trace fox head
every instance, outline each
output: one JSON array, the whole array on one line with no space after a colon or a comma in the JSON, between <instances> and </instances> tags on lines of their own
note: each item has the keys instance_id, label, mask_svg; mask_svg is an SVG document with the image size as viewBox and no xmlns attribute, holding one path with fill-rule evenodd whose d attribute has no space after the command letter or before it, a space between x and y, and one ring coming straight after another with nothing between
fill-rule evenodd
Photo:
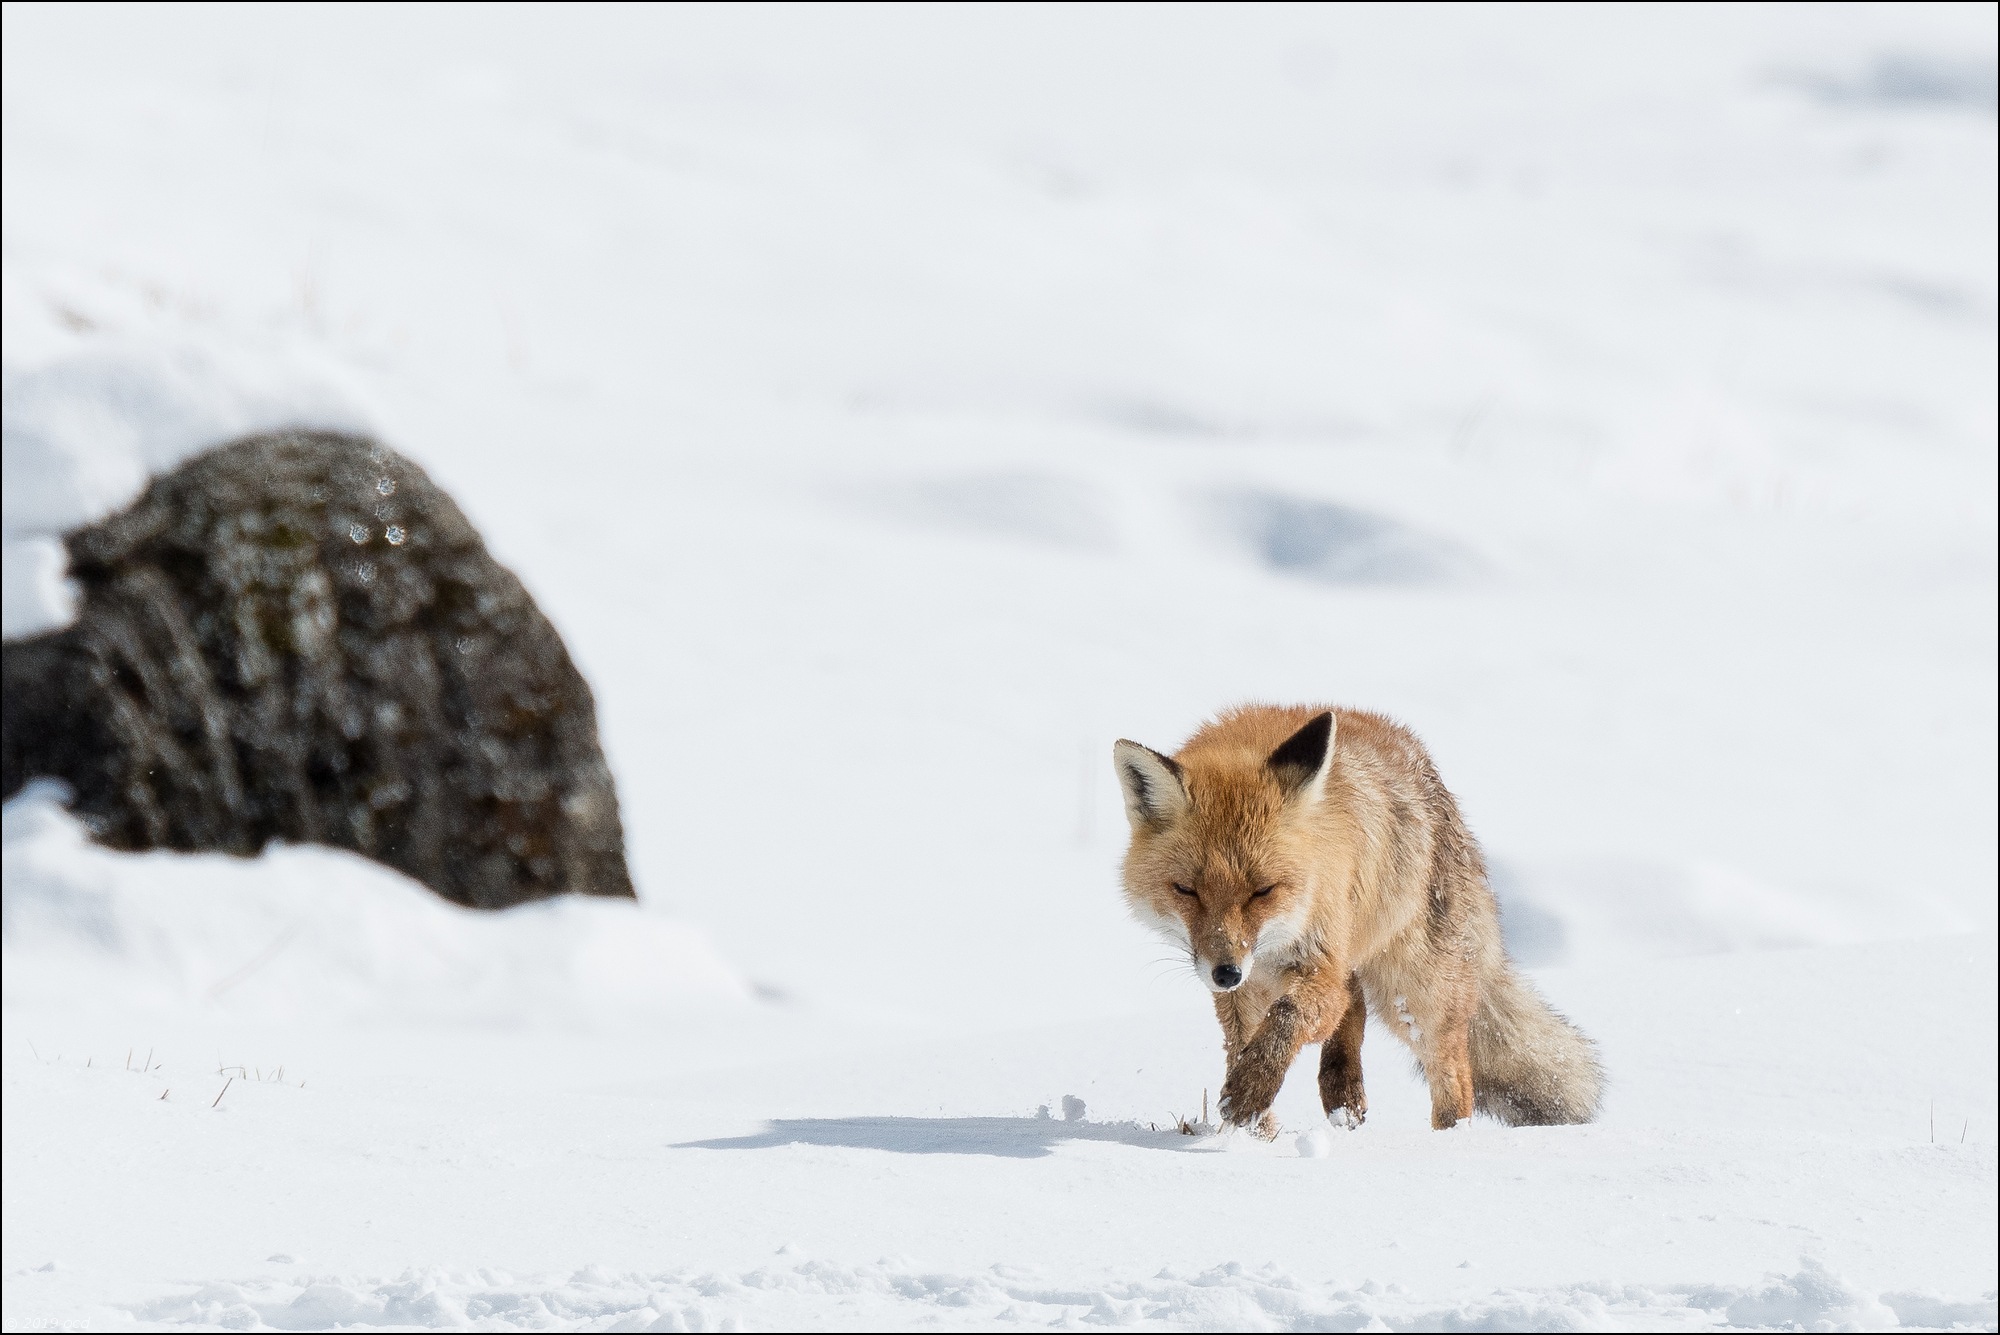
<instances>
[{"instance_id":1,"label":"fox head","mask_svg":"<svg viewBox=\"0 0 2000 1335\"><path fill-rule=\"evenodd\" d=\"M1259 956L1271 962L1288 953L1307 931L1311 904L1308 861L1298 839L1305 814L1322 800L1334 753L1335 715L1319 712L1271 752L1189 745L1178 760L1126 739L1115 743L1114 759L1133 835L1123 867L1126 897L1137 916L1187 951L1198 975L1213 992L1230 992L1243 985Z\"/></svg>"}]
</instances>

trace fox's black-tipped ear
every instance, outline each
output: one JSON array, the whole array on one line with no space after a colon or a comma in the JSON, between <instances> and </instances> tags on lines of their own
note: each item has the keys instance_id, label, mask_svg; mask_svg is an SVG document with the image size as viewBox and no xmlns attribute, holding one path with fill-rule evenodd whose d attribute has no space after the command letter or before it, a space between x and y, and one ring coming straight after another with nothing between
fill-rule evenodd
<instances>
[{"instance_id":1,"label":"fox's black-tipped ear","mask_svg":"<svg viewBox=\"0 0 2000 1335\"><path fill-rule=\"evenodd\" d=\"M1334 752L1336 721L1332 711L1325 711L1314 717L1271 753L1265 763L1289 798L1298 797L1310 802L1319 801Z\"/></svg>"},{"instance_id":2,"label":"fox's black-tipped ear","mask_svg":"<svg viewBox=\"0 0 2000 1335\"><path fill-rule=\"evenodd\" d=\"M1122 789L1128 818L1135 832L1160 829L1171 824L1187 808L1189 798L1182 778L1182 768L1172 759L1130 740L1120 740L1114 744L1114 763Z\"/></svg>"}]
</instances>

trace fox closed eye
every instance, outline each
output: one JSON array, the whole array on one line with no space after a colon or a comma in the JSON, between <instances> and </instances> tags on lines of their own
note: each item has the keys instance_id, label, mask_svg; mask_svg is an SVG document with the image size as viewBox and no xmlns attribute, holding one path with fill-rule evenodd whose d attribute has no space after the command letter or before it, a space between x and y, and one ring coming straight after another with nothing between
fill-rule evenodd
<instances>
[{"instance_id":1,"label":"fox closed eye","mask_svg":"<svg viewBox=\"0 0 2000 1335\"><path fill-rule=\"evenodd\" d=\"M1261 898L1269 895L1276 889L1275 885L1266 886L1253 892L1252 898Z\"/></svg>"},{"instance_id":2,"label":"fox closed eye","mask_svg":"<svg viewBox=\"0 0 2000 1335\"><path fill-rule=\"evenodd\" d=\"M1190 897L1198 898L1196 891L1186 886L1177 883L1173 883L1172 887L1178 894Z\"/></svg>"}]
</instances>

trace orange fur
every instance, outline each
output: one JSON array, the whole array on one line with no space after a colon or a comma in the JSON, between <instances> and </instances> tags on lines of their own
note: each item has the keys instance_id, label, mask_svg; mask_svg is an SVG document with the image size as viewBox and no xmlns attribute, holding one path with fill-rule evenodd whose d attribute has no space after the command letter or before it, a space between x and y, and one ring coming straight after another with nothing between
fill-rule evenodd
<instances>
[{"instance_id":1,"label":"orange fur","mask_svg":"<svg viewBox=\"0 0 2000 1335\"><path fill-rule=\"evenodd\" d=\"M1433 1127L1448 1128L1480 1109L1514 1125L1588 1121L1598 1106L1602 1079L1591 1042L1543 1002L1507 961L1481 854L1423 747L1410 732L1380 715L1345 709L1251 706L1224 712L1170 757L1122 740L1113 752L1133 829L1123 871L1125 894L1135 914L1184 948L1214 997L1228 1066L1223 1089L1225 1118L1275 1134L1268 1111L1292 1062L1305 1044L1323 1043L1320 1086L1326 1112L1353 1127L1366 1115L1360 1067L1361 999L1414 1053L1430 1084Z\"/></svg>"}]
</instances>

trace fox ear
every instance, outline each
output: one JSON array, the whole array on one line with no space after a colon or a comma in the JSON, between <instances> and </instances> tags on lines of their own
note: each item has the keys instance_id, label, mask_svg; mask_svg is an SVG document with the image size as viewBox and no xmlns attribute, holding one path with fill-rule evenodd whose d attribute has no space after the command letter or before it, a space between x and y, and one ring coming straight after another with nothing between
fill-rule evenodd
<instances>
[{"instance_id":1,"label":"fox ear","mask_svg":"<svg viewBox=\"0 0 2000 1335\"><path fill-rule=\"evenodd\" d=\"M1319 801L1334 753L1336 722L1333 711L1325 711L1315 716L1270 754L1266 763L1288 798L1299 797L1310 803Z\"/></svg>"},{"instance_id":2,"label":"fox ear","mask_svg":"<svg viewBox=\"0 0 2000 1335\"><path fill-rule=\"evenodd\" d=\"M1135 832L1163 828L1178 818L1188 805L1188 796L1183 782L1181 766L1171 758L1129 740L1120 740L1114 744L1114 763L1123 792L1127 814Z\"/></svg>"}]
</instances>

